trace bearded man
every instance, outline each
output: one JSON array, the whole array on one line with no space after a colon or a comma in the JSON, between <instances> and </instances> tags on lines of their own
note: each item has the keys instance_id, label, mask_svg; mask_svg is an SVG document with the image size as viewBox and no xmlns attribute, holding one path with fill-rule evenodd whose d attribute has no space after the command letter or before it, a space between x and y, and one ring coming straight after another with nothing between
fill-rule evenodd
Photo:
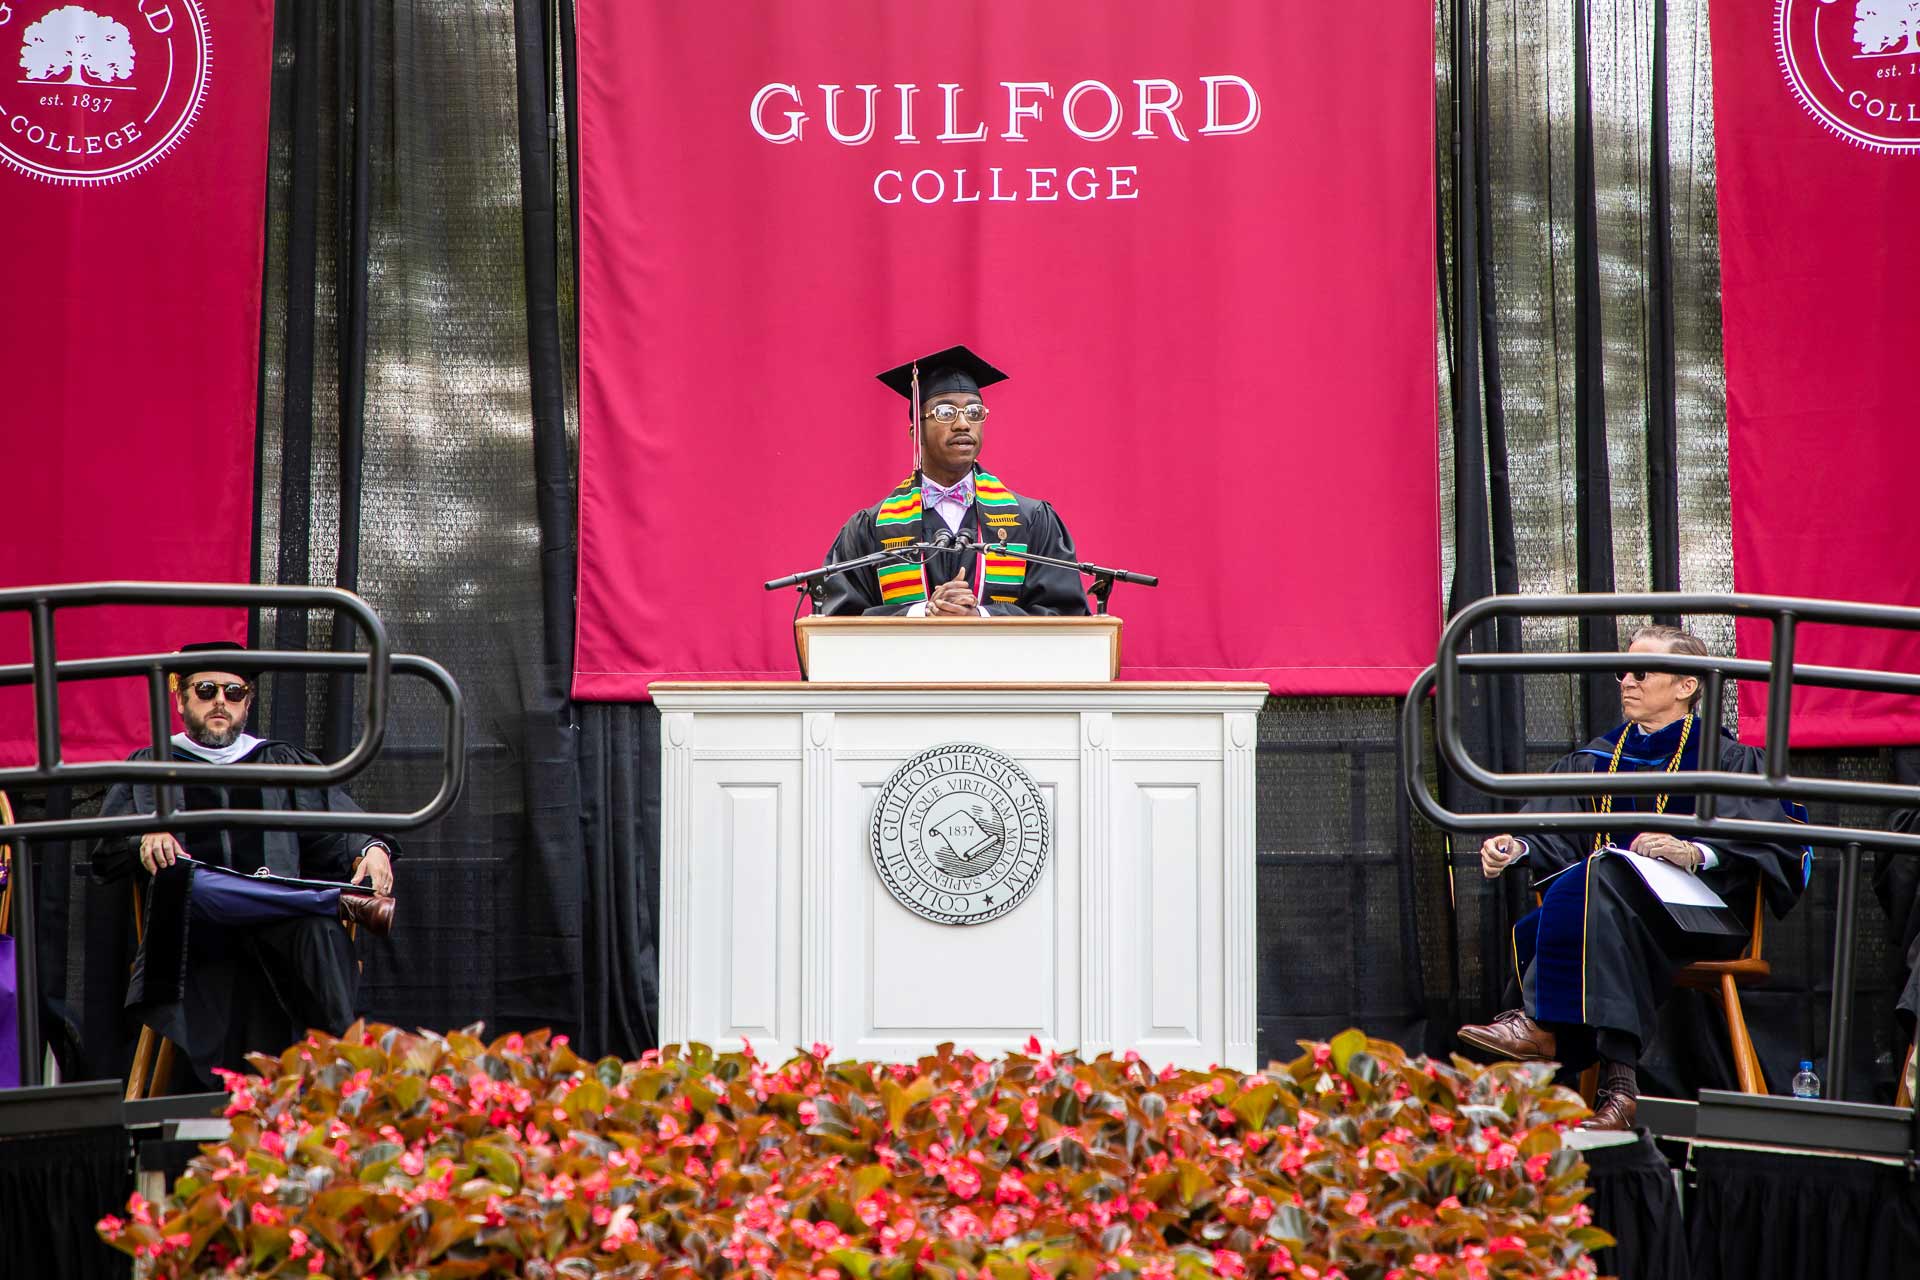
<instances>
[{"instance_id":1,"label":"bearded man","mask_svg":"<svg viewBox=\"0 0 1920 1280\"><path fill-rule=\"evenodd\" d=\"M343 920L382 935L392 928L394 844L388 837L349 831L360 809L343 789L197 783L168 787L176 810L243 809L338 813L342 830L221 828L106 838L92 854L95 878L106 881L137 875L145 894L145 927L125 1003L141 1021L177 1045L200 1087L215 1087L215 1068L241 1069L248 1051L277 1053L315 1027L339 1035L354 1019L358 964ZM258 671L246 663L243 645L211 642L185 645L180 651L215 653L174 685L174 703L185 729L171 739L172 756L185 762L225 765L319 765L319 759L297 746L245 733ZM154 786L121 783L109 790L101 816L156 811ZM340 882L370 885L372 895L343 891ZM151 748L141 748L128 759L151 760Z\"/></svg>"}]
</instances>

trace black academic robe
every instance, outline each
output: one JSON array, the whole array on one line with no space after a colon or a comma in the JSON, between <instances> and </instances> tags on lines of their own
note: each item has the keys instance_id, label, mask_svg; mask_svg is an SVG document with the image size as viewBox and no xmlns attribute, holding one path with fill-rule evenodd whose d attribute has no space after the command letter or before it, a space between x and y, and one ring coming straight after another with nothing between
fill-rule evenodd
<instances>
[{"instance_id":1,"label":"black academic robe","mask_svg":"<svg viewBox=\"0 0 1920 1280\"><path fill-rule=\"evenodd\" d=\"M1562 1059L1576 1068L1594 1053L1631 1063L1653 1038L1658 1012L1679 969L1697 960L1730 958L1739 951L1739 941L1713 940L1665 928L1662 911L1634 870L1619 858L1593 858L1595 832L1527 831L1525 813L1595 812L1594 797L1553 796L1530 801L1516 817L1514 831L1528 841L1530 855L1516 868L1536 881L1569 867L1543 890L1541 906L1515 924L1511 959L1529 1015L1560 1033ZM1797 900L1805 883L1803 851L1789 845L1709 837L1718 864L1699 876L1743 921L1750 915L1757 887L1776 916L1784 916ZM1607 773L1622 732L1630 734L1617 771L1665 770L1679 746L1683 722L1643 736L1626 724L1556 762L1553 773ZM1645 812L1645 827L1602 834L1602 842L1628 846L1638 833L1663 831L1654 796L1615 797L1612 810ZM1781 804L1768 798L1721 796L1716 811L1724 817L1779 821L1783 816ZM1763 754L1723 733L1720 768L1731 772L1762 773ZM1696 720L1681 757L1681 770L1697 769L1699 733ZM1692 813L1695 796L1671 793L1666 813Z\"/></svg>"},{"instance_id":2,"label":"black academic robe","mask_svg":"<svg viewBox=\"0 0 1920 1280\"><path fill-rule=\"evenodd\" d=\"M308 917L247 928L224 928L188 920L184 875L149 876L139 867L138 836L105 837L92 852L95 879L108 883L135 876L146 899L146 937L135 953L125 1006L141 1021L177 1044L200 1084L215 1088L214 1067L241 1069L248 1051L278 1052L314 1027L337 1035L354 1020L358 964L349 937L337 921ZM378 841L398 860L398 846L386 836L346 831L200 829L175 835L196 861L250 873L264 868L275 875L344 882L369 844ZM362 812L343 788L221 787L197 784L174 790L179 809L269 809L354 815ZM153 811L153 787L121 783L109 790L102 816ZM266 739L236 764L320 764L315 756L291 744ZM129 759L151 760L152 750L143 747Z\"/></svg>"},{"instance_id":3,"label":"black academic robe","mask_svg":"<svg viewBox=\"0 0 1920 1280\"><path fill-rule=\"evenodd\" d=\"M1073 570L1029 562L1017 602L993 603L982 586L979 554L948 552L931 554L926 570L929 589L965 570L973 593L990 616L1029 615L1086 615L1089 611L1079 574ZM823 615L903 615L912 606L905 604L884 605L876 571L872 566L832 576L824 583ZM1008 541L1024 540L1029 551L1063 560L1077 560L1072 541L1062 521L1047 502L1016 494L1019 507L1019 536L1009 535ZM854 513L845 523L823 563L845 562L883 549L875 522L881 503ZM969 504L959 528L972 541L994 542L996 537L982 536L985 529L977 504ZM949 531L944 519L934 510L923 510L918 540L930 542Z\"/></svg>"}]
</instances>

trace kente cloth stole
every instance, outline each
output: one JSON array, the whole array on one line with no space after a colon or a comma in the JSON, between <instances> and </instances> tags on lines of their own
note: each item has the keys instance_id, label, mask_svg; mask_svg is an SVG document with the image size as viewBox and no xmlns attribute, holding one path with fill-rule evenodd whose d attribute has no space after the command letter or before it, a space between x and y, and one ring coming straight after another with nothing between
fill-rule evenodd
<instances>
[{"instance_id":1,"label":"kente cloth stole","mask_svg":"<svg viewBox=\"0 0 1920 1280\"><path fill-rule=\"evenodd\" d=\"M987 600L997 603L1016 603L1023 588L1027 562L1010 553L1027 550L1020 524L1018 499L996 476L975 467L974 509L981 526L981 540L995 543L995 549L984 552L981 579ZM919 540L924 502L917 470L893 490L880 505L875 523L883 548L899 547ZM930 594L923 564L895 563L878 567L877 573L883 605L909 605L927 600Z\"/></svg>"}]
</instances>

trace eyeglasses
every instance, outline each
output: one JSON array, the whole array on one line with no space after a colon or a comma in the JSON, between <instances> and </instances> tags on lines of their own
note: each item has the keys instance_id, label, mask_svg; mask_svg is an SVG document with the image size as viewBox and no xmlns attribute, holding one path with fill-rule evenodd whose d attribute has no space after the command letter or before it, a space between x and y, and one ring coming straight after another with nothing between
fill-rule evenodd
<instances>
[{"instance_id":1,"label":"eyeglasses","mask_svg":"<svg viewBox=\"0 0 1920 1280\"><path fill-rule=\"evenodd\" d=\"M935 406L926 410L923 416L944 425L951 425L963 416L969 424L978 425L984 421L988 413L987 407L981 403L968 404L964 408L949 403Z\"/></svg>"},{"instance_id":2,"label":"eyeglasses","mask_svg":"<svg viewBox=\"0 0 1920 1280\"><path fill-rule=\"evenodd\" d=\"M1623 684L1629 675L1638 683L1644 683L1650 675L1659 674L1672 674L1655 670L1635 670L1624 672L1616 673L1616 681Z\"/></svg>"},{"instance_id":3,"label":"eyeglasses","mask_svg":"<svg viewBox=\"0 0 1920 1280\"><path fill-rule=\"evenodd\" d=\"M228 702L237 704L250 698L253 691L252 686L246 683L219 683L212 681L198 681L189 686L192 693L203 702L213 702L218 694L223 694Z\"/></svg>"}]
</instances>

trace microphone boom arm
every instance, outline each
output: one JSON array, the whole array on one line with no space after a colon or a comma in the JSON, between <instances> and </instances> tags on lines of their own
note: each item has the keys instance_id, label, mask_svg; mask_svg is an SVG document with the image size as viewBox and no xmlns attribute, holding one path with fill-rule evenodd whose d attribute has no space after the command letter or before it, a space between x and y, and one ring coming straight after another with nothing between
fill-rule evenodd
<instances>
[{"instance_id":1,"label":"microphone boom arm","mask_svg":"<svg viewBox=\"0 0 1920 1280\"><path fill-rule=\"evenodd\" d=\"M1073 570L1094 580L1088 590L1095 598L1099 615L1107 613L1108 598L1115 584L1121 582L1148 587L1158 587L1158 576L1080 561L1073 561L1032 552L1015 550L1004 544L990 544L975 542L954 547L960 551L985 550L1035 563Z\"/></svg>"}]
</instances>

